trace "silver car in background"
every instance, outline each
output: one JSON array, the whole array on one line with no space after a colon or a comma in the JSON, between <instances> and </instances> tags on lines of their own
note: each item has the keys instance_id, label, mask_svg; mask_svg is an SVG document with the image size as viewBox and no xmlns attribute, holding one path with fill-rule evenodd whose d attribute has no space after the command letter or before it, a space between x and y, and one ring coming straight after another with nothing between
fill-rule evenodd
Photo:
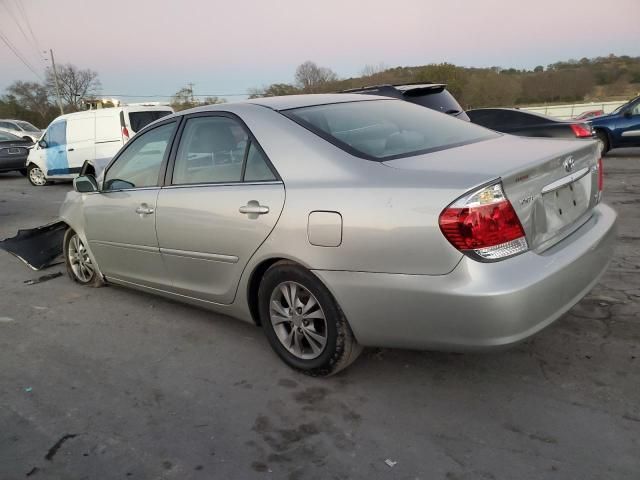
<instances>
[{"instance_id":1,"label":"silver car in background","mask_svg":"<svg viewBox=\"0 0 640 480\"><path fill-rule=\"evenodd\" d=\"M60 211L68 227L64 247L68 272L78 283L97 286L107 282L136 288L208 308L262 326L273 349L290 366L313 375L330 375L352 363L363 346L462 351L504 346L521 341L550 324L580 300L596 283L611 259L617 214L601 201L603 173L596 142L515 137L501 134L404 101L373 96L340 94L277 97L198 108L165 117L142 130L116 156L100 177L78 176Z\"/></svg>"}]
</instances>

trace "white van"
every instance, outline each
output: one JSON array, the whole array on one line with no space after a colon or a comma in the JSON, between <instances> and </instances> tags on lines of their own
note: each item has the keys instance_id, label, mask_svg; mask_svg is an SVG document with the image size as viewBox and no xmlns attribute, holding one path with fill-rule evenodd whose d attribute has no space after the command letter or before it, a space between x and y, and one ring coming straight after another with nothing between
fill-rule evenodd
<instances>
[{"instance_id":1,"label":"white van","mask_svg":"<svg viewBox=\"0 0 640 480\"><path fill-rule=\"evenodd\" d=\"M32 185L37 186L46 185L48 181L59 179L72 179L80 172L84 162L88 160L94 164L106 164L135 133L150 123L174 112L169 106L126 106L92 110L68 114L57 117L49 126L40 140L30 152L27 161L28 178Z\"/></svg>"}]
</instances>

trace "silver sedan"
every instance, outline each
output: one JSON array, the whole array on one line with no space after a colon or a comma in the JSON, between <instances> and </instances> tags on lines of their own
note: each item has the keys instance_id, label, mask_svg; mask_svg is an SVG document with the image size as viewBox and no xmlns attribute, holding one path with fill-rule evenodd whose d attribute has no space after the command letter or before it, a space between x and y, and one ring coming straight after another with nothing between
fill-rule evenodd
<instances>
[{"instance_id":1,"label":"silver sedan","mask_svg":"<svg viewBox=\"0 0 640 480\"><path fill-rule=\"evenodd\" d=\"M138 133L98 176L78 176L60 211L68 227L63 248L70 277L83 285L99 286L105 282L132 287L204 307L262 326L273 349L290 366L313 375L330 375L351 364L364 346L462 351L505 346L523 340L556 320L592 288L611 260L616 214L601 201L603 170L596 143L516 137L500 134L408 102L371 96L339 94L278 97L194 109L163 118Z\"/></svg>"}]
</instances>

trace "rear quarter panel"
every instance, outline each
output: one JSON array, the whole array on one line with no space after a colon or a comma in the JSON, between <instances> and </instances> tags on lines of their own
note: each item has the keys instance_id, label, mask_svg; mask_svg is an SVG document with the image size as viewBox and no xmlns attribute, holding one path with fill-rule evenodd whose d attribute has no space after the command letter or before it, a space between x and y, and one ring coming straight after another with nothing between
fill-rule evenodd
<instances>
[{"instance_id":1,"label":"rear quarter panel","mask_svg":"<svg viewBox=\"0 0 640 480\"><path fill-rule=\"evenodd\" d=\"M438 221L439 212L465 190L428 172L417 173L391 168L381 163L353 157L278 113L263 107L249 105L251 115L241 115L258 140L284 181L286 192L285 207L274 230L256 254L252 262L272 257L290 258L312 269L341 270L439 275L452 271L463 256L448 243L440 231ZM340 213L343 221L342 242L338 247L311 246L307 234L308 215L314 211L332 211Z\"/></svg>"}]
</instances>

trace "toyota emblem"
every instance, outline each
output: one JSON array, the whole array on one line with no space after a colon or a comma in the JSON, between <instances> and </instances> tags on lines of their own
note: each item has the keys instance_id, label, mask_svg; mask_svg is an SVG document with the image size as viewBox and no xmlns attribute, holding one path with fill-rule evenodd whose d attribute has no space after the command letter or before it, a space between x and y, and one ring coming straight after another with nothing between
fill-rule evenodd
<instances>
[{"instance_id":1,"label":"toyota emblem","mask_svg":"<svg viewBox=\"0 0 640 480\"><path fill-rule=\"evenodd\" d=\"M563 163L563 166L566 172L570 172L573 170L574 164L574 160L572 156L570 156L566 158Z\"/></svg>"}]
</instances>

